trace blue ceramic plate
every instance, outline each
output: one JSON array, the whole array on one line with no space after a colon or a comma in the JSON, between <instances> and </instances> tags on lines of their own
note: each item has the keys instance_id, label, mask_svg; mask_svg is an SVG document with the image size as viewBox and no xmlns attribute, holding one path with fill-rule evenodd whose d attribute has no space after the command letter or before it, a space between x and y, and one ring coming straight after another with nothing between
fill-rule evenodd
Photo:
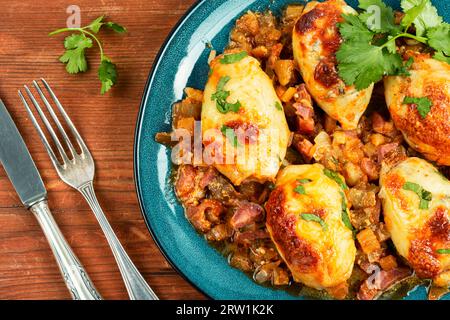
<instances>
[{"instance_id":1,"label":"blue ceramic plate","mask_svg":"<svg viewBox=\"0 0 450 320\"><path fill-rule=\"evenodd\" d=\"M169 150L154 141L155 133L171 130L171 105L183 98L183 89L187 86L198 88L203 88L206 82L208 71L207 59L209 52L205 45L210 42L220 53L227 44L229 33L236 19L249 9L262 11L269 9L278 15L287 4L303 2L298 0L202 0L192 7L167 39L156 60L146 86L137 123L134 158L135 164L135 176L138 195L144 217L152 236L165 256L179 272L205 294L215 299L302 299L291 295L284 291L267 288L256 284L242 272L229 266L226 260L201 237L196 232L184 216L183 208L177 201L170 181L171 165ZM433 0L434 5L438 7L441 15L447 15L445 20L450 21L450 6L447 0ZM406 299L426 299L425 288L420 288L410 294ZM384 1L393 7L398 8L399 0ZM357 0L349 0L349 5L356 6Z\"/></svg>"}]
</instances>

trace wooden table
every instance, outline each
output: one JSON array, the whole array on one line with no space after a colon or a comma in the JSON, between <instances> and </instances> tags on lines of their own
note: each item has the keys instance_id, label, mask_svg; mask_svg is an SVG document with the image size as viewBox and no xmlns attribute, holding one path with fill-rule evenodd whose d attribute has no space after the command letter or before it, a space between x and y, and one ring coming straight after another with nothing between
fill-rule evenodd
<instances>
[{"instance_id":1,"label":"wooden table","mask_svg":"<svg viewBox=\"0 0 450 320\"><path fill-rule=\"evenodd\" d=\"M78 193L60 181L17 95L17 90L34 79L45 77L54 88L63 104L85 139L96 161L97 170L96 184L99 200L120 240L136 265L161 299L199 299L204 297L173 270L153 242L142 218L136 196L133 175L133 146L135 123L144 86L154 58L168 33L178 20L195 0L136 0L118 1L106 0L98 1L28 0L12 1L0 0L2 11L0 21L0 96L8 107L19 128L40 171L49 193L49 202L55 217L66 238L86 268L96 286L105 299L127 299L127 294L113 256L96 220L88 206ZM50 249L34 217L23 207L0 165L0 299L70 299ZM92 71L77 75L68 75L57 58L63 53L63 35L50 38L46 35L51 31L65 26L67 17L66 8L72 4L76 4L81 8L82 26L103 14L127 27L129 31L124 37L106 31L99 36L104 40L105 52L118 66L119 78L116 88L102 97L96 72L98 65L98 51L93 48L88 56Z\"/></svg>"}]
</instances>

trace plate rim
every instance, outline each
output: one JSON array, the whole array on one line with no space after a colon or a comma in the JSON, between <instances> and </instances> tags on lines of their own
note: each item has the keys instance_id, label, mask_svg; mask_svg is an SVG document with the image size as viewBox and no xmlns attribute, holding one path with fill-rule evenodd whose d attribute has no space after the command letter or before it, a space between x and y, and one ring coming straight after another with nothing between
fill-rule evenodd
<instances>
[{"instance_id":1,"label":"plate rim","mask_svg":"<svg viewBox=\"0 0 450 320\"><path fill-rule=\"evenodd\" d=\"M146 108L146 104L150 90L149 90L154 80L156 72L161 62L161 59L166 50L168 45L185 22L206 0L196 0L178 20L166 37L154 59L149 72L146 83L144 87L137 117L134 134L133 151L133 177L141 215L152 238L157 247L163 256L173 269L187 282L199 292L203 294L208 299L214 299L203 290L186 275L172 260L162 246L148 220L144 207L141 184L138 173L139 169L138 153L139 147L139 140L141 136L143 116Z\"/></svg>"}]
</instances>

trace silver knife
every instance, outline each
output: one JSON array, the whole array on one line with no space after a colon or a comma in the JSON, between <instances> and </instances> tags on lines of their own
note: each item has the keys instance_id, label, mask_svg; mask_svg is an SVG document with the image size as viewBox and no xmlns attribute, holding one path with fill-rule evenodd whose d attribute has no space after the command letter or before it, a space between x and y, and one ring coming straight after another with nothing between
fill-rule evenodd
<instances>
[{"instance_id":1,"label":"silver knife","mask_svg":"<svg viewBox=\"0 0 450 320\"><path fill-rule=\"evenodd\" d=\"M20 198L23 204L34 214L43 230L53 252L65 282L74 300L101 300L101 297L93 285L84 268L72 250L62 234L53 217L47 203L47 192L33 160L16 126L2 101L0 99L0 161Z\"/></svg>"}]
</instances>

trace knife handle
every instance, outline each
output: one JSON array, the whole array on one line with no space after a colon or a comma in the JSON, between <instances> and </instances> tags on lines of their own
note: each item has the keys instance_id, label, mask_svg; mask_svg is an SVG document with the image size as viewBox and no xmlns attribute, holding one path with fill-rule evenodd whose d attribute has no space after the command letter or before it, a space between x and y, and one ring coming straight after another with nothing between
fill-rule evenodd
<instances>
[{"instance_id":1,"label":"knife handle","mask_svg":"<svg viewBox=\"0 0 450 320\"><path fill-rule=\"evenodd\" d=\"M95 288L82 265L72 250L61 232L54 219L48 206L47 201L42 201L30 207L30 211L34 214L40 225L50 245L66 284L74 300L103 300Z\"/></svg>"}]
</instances>

